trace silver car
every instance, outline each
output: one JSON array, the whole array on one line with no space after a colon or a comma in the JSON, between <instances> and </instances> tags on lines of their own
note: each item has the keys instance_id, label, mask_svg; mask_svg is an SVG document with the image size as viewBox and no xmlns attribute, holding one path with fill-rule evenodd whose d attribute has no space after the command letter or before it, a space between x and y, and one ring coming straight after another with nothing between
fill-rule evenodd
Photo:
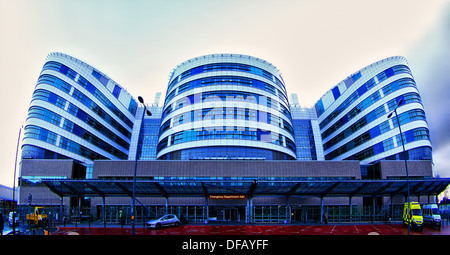
<instances>
[{"instance_id":1,"label":"silver car","mask_svg":"<svg viewBox=\"0 0 450 255\"><path fill-rule=\"evenodd\" d=\"M14 217L15 225L18 226L19 224L19 217L16 212L10 212L8 218L9 226L12 226L13 224L13 215Z\"/></svg>"},{"instance_id":2,"label":"silver car","mask_svg":"<svg viewBox=\"0 0 450 255\"><path fill-rule=\"evenodd\" d=\"M180 221L175 214L167 214L157 219L153 219L146 222L146 225L147 227L159 229L159 228L167 226L173 226L177 227L180 225Z\"/></svg>"}]
</instances>

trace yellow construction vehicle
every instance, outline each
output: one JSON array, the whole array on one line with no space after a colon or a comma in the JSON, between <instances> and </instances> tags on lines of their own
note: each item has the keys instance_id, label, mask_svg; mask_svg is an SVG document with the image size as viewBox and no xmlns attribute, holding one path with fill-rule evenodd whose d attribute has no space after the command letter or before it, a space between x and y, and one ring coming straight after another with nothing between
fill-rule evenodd
<instances>
[{"instance_id":1,"label":"yellow construction vehicle","mask_svg":"<svg viewBox=\"0 0 450 255\"><path fill-rule=\"evenodd\" d=\"M34 209L34 213L28 214L26 215L26 219L29 224L33 224L35 225L42 226L47 225L48 221L47 215L45 212L43 207L35 207Z\"/></svg>"}]
</instances>

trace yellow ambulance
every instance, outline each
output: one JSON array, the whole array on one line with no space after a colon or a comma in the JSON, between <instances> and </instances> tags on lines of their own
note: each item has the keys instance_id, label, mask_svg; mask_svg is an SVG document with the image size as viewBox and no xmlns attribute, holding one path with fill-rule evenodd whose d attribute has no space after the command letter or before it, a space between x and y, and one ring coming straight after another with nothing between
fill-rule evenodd
<instances>
[{"instance_id":1,"label":"yellow ambulance","mask_svg":"<svg viewBox=\"0 0 450 255\"><path fill-rule=\"evenodd\" d=\"M409 221L411 228L417 229L421 231L423 230L423 220L422 211L419 203L417 202L408 202L410 203L405 203L403 213L403 224L406 228L408 224Z\"/></svg>"}]
</instances>

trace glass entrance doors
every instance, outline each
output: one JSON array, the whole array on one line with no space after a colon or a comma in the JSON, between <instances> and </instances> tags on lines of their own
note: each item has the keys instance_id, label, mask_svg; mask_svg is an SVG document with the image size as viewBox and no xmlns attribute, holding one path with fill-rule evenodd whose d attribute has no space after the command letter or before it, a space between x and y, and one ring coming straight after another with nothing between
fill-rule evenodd
<instances>
[{"instance_id":1,"label":"glass entrance doors","mask_svg":"<svg viewBox=\"0 0 450 255\"><path fill-rule=\"evenodd\" d=\"M245 221L245 207L243 206L228 207L224 206L211 206L209 210L209 215L210 219L217 221L232 222L236 222Z\"/></svg>"}]
</instances>

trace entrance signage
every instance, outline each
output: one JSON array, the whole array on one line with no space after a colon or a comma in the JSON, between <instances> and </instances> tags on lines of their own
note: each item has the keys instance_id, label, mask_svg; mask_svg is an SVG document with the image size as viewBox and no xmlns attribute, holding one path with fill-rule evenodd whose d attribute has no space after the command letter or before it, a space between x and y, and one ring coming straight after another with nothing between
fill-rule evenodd
<instances>
[{"instance_id":1,"label":"entrance signage","mask_svg":"<svg viewBox=\"0 0 450 255\"><path fill-rule=\"evenodd\" d=\"M240 195L209 195L209 199L246 199L246 195L242 194Z\"/></svg>"}]
</instances>

